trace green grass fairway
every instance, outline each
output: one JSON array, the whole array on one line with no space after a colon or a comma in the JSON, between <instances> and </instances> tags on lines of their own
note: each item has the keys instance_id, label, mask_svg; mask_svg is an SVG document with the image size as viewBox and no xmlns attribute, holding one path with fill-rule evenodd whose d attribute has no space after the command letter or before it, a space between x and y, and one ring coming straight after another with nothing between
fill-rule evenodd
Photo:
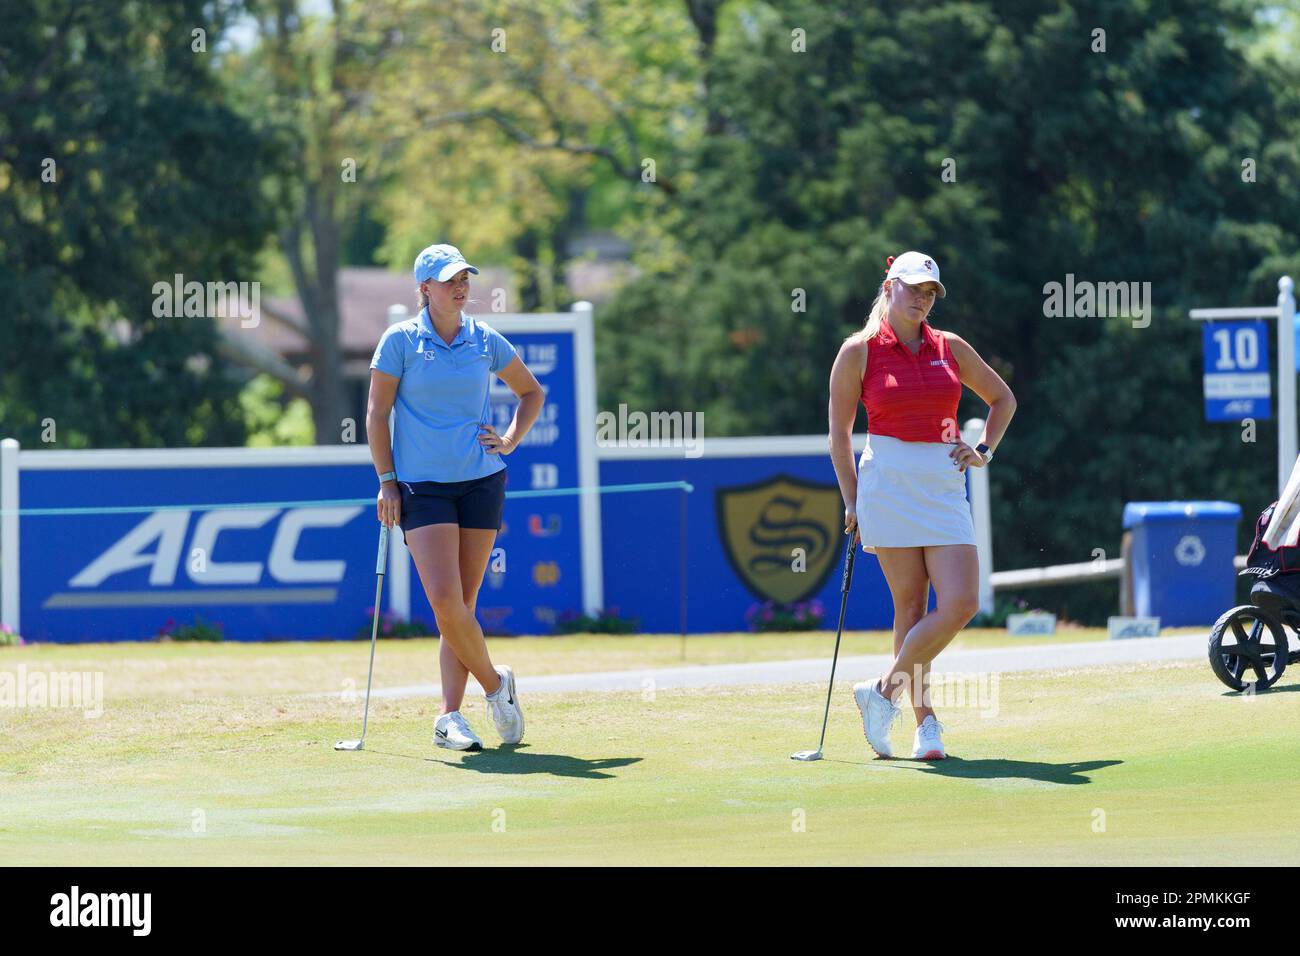
<instances>
[{"instance_id":1,"label":"green grass fairway","mask_svg":"<svg viewBox=\"0 0 1300 956\"><path fill-rule=\"evenodd\" d=\"M11 865L186 864L1030 864L1293 864L1300 860L1300 829L1292 826L1300 752L1300 683L1287 676L1277 689L1251 699L1226 693L1203 662L1001 674L994 717L972 707L940 709L952 758L940 764L870 760L847 682L837 684L824 762L794 763L788 754L817 744L825 684L626 693L525 695L528 733L520 747L499 749L480 696L471 696L465 712L490 749L464 755L438 750L430 742L435 700L373 701L366 752L336 753L332 743L359 733L361 698L304 697L301 691L337 688L341 671L364 678L364 644L349 645L34 647L0 652L0 670L97 666L105 672L105 711L97 720L63 708L0 709L0 858ZM388 684L436 678L430 661L421 674L384 672ZM416 652L417 644L382 644L379 662ZM590 659L591 642L635 640L591 637L559 651ZM895 729L895 750L911 747L910 710ZM814 655L827 640L824 634L793 657ZM551 672L581 669L566 659Z\"/></svg>"}]
</instances>

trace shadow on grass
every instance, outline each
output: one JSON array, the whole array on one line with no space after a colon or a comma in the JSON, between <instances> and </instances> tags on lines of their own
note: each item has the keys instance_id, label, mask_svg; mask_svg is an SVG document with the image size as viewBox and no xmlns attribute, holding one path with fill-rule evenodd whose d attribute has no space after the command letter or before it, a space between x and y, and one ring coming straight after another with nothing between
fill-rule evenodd
<instances>
[{"instance_id":1,"label":"shadow on grass","mask_svg":"<svg viewBox=\"0 0 1300 956\"><path fill-rule=\"evenodd\" d=\"M1026 779L1064 785L1078 785L1092 782L1089 772L1123 764L1121 760L1105 760L1055 764L1044 762L1003 759L981 759L967 760L951 755L941 761L923 761L900 757L883 760L879 758L866 761L849 761L828 758L828 762L874 765L880 763L899 769L915 770L929 774L968 779Z\"/></svg>"},{"instance_id":2,"label":"shadow on grass","mask_svg":"<svg viewBox=\"0 0 1300 956\"><path fill-rule=\"evenodd\" d=\"M926 773L958 778L977 779L999 779L1020 778L1064 785L1077 785L1091 783L1090 772L1123 764L1121 760L1104 760L1064 763L1055 763L1001 759L983 759L967 760L950 755L945 760L930 762L907 760L898 761Z\"/></svg>"},{"instance_id":3,"label":"shadow on grass","mask_svg":"<svg viewBox=\"0 0 1300 956\"><path fill-rule=\"evenodd\" d=\"M639 762L644 758L636 757L608 758L591 760L567 755L540 753L529 751L525 746L506 746L475 752L465 753L459 763L428 758L451 767L489 774L541 774L582 779L612 779L614 774L606 772Z\"/></svg>"}]
</instances>

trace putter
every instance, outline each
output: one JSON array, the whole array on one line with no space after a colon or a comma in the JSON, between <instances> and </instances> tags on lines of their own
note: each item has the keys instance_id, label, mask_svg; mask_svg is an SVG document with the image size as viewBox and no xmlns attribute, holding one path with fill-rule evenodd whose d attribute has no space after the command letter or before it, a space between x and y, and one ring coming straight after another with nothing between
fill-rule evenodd
<instances>
[{"instance_id":1,"label":"putter","mask_svg":"<svg viewBox=\"0 0 1300 956\"><path fill-rule=\"evenodd\" d=\"M381 525L376 571L377 577L369 668L361 739L354 740L339 740L333 748L337 751L359 751L363 749L368 719L368 711L374 656L380 612L380 603L383 579L385 573L388 548L389 526Z\"/></svg>"},{"instance_id":2,"label":"putter","mask_svg":"<svg viewBox=\"0 0 1300 956\"><path fill-rule=\"evenodd\" d=\"M842 597L832 665L822 729L818 749L798 751L790 756L792 760L807 762L821 760L823 756L823 748L835 673L854 561L856 554L856 545L858 538L857 530L855 527L848 544L845 559L845 566L842 579Z\"/></svg>"}]
</instances>

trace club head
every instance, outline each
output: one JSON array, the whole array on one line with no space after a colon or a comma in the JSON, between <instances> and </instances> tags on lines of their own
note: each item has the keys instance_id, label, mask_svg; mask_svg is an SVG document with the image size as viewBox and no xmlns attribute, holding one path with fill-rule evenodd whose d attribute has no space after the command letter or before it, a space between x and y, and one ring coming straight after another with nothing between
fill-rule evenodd
<instances>
[{"instance_id":1,"label":"club head","mask_svg":"<svg viewBox=\"0 0 1300 956\"><path fill-rule=\"evenodd\" d=\"M790 755L792 760L807 762L820 760L824 758L821 750L803 750Z\"/></svg>"},{"instance_id":2,"label":"club head","mask_svg":"<svg viewBox=\"0 0 1300 956\"><path fill-rule=\"evenodd\" d=\"M363 750L363 740L343 740L337 742L333 748L337 751L358 751Z\"/></svg>"}]
</instances>

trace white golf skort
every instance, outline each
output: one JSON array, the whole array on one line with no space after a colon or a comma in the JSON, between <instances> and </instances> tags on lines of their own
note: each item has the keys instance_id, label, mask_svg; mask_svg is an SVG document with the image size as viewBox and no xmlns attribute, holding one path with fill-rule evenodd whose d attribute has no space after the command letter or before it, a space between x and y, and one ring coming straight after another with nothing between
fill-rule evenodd
<instances>
[{"instance_id":1,"label":"white golf skort","mask_svg":"<svg viewBox=\"0 0 1300 956\"><path fill-rule=\"evenodd\" d=\"M891 437L868 433L866 446L858 465L857 515L861 541L865 547L906 547L976 543L971 511L966 496L965 476L949 456L954 446L946 443L905 441Z\"/></svg>"}]
</instances>

